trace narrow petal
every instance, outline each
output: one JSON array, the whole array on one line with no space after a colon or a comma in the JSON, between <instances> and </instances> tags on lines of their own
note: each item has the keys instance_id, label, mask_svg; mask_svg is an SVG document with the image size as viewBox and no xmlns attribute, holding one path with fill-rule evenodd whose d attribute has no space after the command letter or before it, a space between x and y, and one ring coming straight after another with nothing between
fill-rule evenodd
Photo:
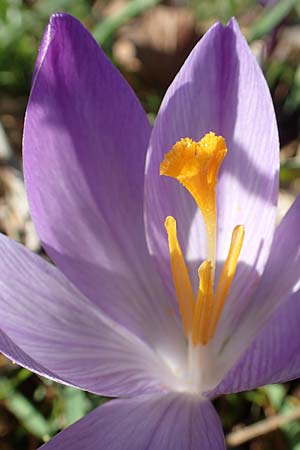
<instances>
[{"instance_id":1,"label":"narrow petal","mask_svg":"<svg viewBox=\"0 0 300 450\"><path fill-rule=\"evenodd\" d=\"M231 234L235 226L241 224L245 225L245 239L234 284L228 301L232 306L247 299L253 291L266 263L273 237L278 186L279 147L275 116L268 88L261 71L235 21L231 20L226 27L216 23L193 50L165 96L152 133L147 159L145 192L146 224L150 249L156 257L163 277L171 284L167 243L163 227L165 216L170 215L177 219L179 239L188 260L195 287L197 283L196 269L206 256L205 233L202 219L190 195L174 180L159 176L159 166L164 156L180 138L189 137L197 141L210 131L223 136L227 142L228 153L221 168L217 189L218 221L217 255L219 263L218 272L227 255Z\"/></svg>"},{"instance_id":2,"label":"narrow petal","mask_svg":"<svg viewBox=\"0 0 300 450\"><path fill-rule=\"evenodd\" d=\"M41 447L44 450L143 450L225 450L223 435L219 418L210 403L191 396L170 394L162 397L144 397L128 400L114 400L97 409L55 437L48 443Z\"/></svg>"},{"instance_id":3,"label":"narrow petal","mask_svg":"<svg viewBox=\"0 0 300 450\"><path fill-rule=\"evenodd\" d=\"M236 392L253 389L266 384L285 382L300 377L300 335L299 331L300 315L300 290L291 296L271 317L261 332L249 348L230 371L214 392L214 395Z\"/></svg>"},{"instance_id":4,"label":"narrow petal","mask_svg":"<svg viewBox=\"0 0 300 450\"><path fill-rule=\"evenodd\" d=\"M96 306L82 295L56 268L18 244L0 234L0 351L17 363L33 371L52 379L100 394L109 396L132 395L139 393L160 391L172 382L172 373L157 355L141 341L125 329L104 317Z\"/></svg>"},{"instance_id":5,"label":"narrow petal","mask_svg":"<svg viewBox=\"0 0 300 450\"><path fill-rule=\"evenodd\" d=\"M144 339L156 345L158 338L164 335L176 340L175 335L178 328L170 314L166 296L160 287L152 267L145 242L143 220L143 183L145 154L150 133L150 127L146 116L134 94L86 30L76 19L64 14L57 14L52 17L44 38L37 65L25 122L24 139L24 167L26 184L33 220L46 251L58 266L83 293L101 307L105 314L130 329Z\"/></svg>"}]
</instances>

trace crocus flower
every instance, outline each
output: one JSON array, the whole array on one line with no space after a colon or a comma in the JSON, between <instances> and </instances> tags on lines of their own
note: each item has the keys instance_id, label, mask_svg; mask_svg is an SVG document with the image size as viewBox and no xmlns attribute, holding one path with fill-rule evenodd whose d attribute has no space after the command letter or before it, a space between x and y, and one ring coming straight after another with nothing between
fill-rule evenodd
<instances>
[{"instance_id":1,"label":"crocus flower","mask_svg":"<svg viewBox=\"0 0 300 450\"><path fill-rule=\"evenodd\" d=\"M48 378L104 396L116 397L58 435L44 446L44 450L102 450L185 449L224 450L224 440L219 419L211 403L214 397L296 377L300 374L299 291L300 207L297 199L275 232L279 150L275 116L265 80L234 19L226 27L218 23L212 27L194 49L168 90L152 130L137 98L88 33L75 18L58 13L51 18L40 49L25 121L24 138L24 172L33 220L45 249L57 268L2 235L0 239L0 308L0 350L18 364Z\"/></svg>"}]
</instances>

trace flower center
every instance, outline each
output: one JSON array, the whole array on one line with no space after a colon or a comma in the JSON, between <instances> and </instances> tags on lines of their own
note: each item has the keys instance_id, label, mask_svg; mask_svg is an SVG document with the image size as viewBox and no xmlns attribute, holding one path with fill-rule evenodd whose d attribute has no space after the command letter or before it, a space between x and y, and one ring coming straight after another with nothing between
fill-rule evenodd
<instances>
[{"instance_id":1,"label":"flower center","mask_svg":"<svg viewBox=\"0 0 300 450\"><path fill-rule=\"evenodd\" d=\"M227 148L224 138L211 132L204 136L200 141L196 142L189 138L184 138L177 142L167 154L160 166L160 174L174 178L178 181L190 192L201 212L205 223L207 242L207 258L198 268L199 286L197 296L194 295L187 267L177 238L176 221L174 217L168 216L165 222L168 238L172 274L185 334L195 347L201 344L205 346L213 337L234 277L244 237L244 225L237 225L232 232L230 248L215 289L216 242L217 224L216 189L218 173L227 152Z\"/></svg>"}]
</instances>

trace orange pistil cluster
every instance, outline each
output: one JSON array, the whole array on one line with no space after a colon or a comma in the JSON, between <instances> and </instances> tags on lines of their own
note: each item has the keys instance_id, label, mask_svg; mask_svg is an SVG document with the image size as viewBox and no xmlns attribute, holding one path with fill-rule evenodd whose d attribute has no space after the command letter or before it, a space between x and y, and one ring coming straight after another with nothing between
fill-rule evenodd
<instances>
[{"instance_id":1,"label":"orange pistil cluster","mask_svg":"<svg viewBox=\"0 0 300 450\"><path fill-rule=\"evenodd\" d=\"M217 325L235 273L244 237L244 226L240 225L233 230L230 247L216 290L214 290L214 278L216 258L216 226L217 222L216 199L216 188L218 172L227 151L225 140L211 132L206 135L201 141L195 142L187 137L177 142L161 164L160 171L161 175L169 176L178 180L188 190L195 200L203 216L206 228L207 240L207 259L200 266L198 270L199 282L199 287L196 299L194 296L186 264L177 238L176 221L173 217L167 217L165 223L167 230L172 272L184 329L186 336L192 339L194 347L199 344L206 345L214 335Z\"/></svg>"}]
</instances>

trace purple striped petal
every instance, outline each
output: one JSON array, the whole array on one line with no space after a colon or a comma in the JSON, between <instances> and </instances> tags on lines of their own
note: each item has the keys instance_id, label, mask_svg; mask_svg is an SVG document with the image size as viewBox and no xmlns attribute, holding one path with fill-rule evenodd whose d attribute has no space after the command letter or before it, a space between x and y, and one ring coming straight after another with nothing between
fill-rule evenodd
<instances>
[{"instance_id":1,"label":"purple striped petal","mask_svg":"<svg viewBox=\"0 0 300 450\"><path fill-rule=\"evenodd\" d=\"M20 365L38 374L54 381L66 384L70 384L64 380L45 368L34 360L19 347L0 329L0 352L13 361L13 363Z\"/></svg>"},{"instance_id":2,"label":"purple striped petal","mask_svg":"<svg viewBox=\"0 0 300 450\"><path fill-rule=\"evenodd\" d=\"M269 320L261 332L249 348L216 389L213 395L236 392L253 389L266 384L284 382L300 377L300 335L299 331L300 315L300 290L289 298L287 302L278 309Z\"/></svg>"},{"instance_id":3,"label":"purple striped petal","mask_svg":"<svg viewBox=\"0 0 300 450\"><path fill-rule=\"evenodd\" d=\"M147 392L156 392L166 388L173 379L171 371L154 352L141 341L125 329L104 317L96 306L88 300L54 267L22 246L0 234L0 351L19 364L46 377L103 395L112 396L124 395L129 396Z\"/></svg>"},{"instance_id":4,"label":"purple striped petal","mask_svg":"<svg viewBox=\"0 0 300 450\"><path fill-rule=\"evenodd\" d=\"M24 166L26 183L33 220L46 251L64 273L86 296L97 304L105 314L122 324L153 345L172 346L179 338L179 327L170 313L167 298L152 267L145 241L143 219L143 183L145 154L150 133L150 127L146 116L133 92L105 56L91 36L77 20L68 15L58 14L52 17L43 41L26 116L24 135Z\"/></svg>"},{"instance_id":5,"label":"purple striped petal","mask_svg":"<svg viewBox=\"0 0 300 450\"><path fill-rule=\"evenodd\" d=\"M211 404L196 397L177 394L170 394L162 397L143 397L127 400L114 400L97 409L55 437L48 443L40 448L44 450L152 450L225 450L223 434L219 418Z\"/></svg>"},{"instance_id":6,"label":"purple striped petal","mask_svg":"<svg viewBox=\"0 0 300 450\"><path fill-rule=\"evenodd\" d=\"M167 215L173 215L177 220L179 238L186 255L194 281L197 286L197 268L206 255L203 223L193 201L177 181L159 175L159 167L164 155L178 139L188 136L198 141L206 132L213 131L224 136L228 147L228 153L222 166L217 190L218 208L218 244L217 255L220 264L227 255L233 227L239 224L245 224L245 238L235 282L228 302L232 308L242 309L244 302L250 296L265 265L271 245L274 230L278 184L279 150L276 121L268 88L261 71L235 21L231 20L225 28L220 23L213 26L194 49L167 92L158 115L152 134L147 162L146 177L146 220L149 246L156 257L163 277L171 282L166 234L164 230L164 220Z\"/></svg>"}]
</instances>

